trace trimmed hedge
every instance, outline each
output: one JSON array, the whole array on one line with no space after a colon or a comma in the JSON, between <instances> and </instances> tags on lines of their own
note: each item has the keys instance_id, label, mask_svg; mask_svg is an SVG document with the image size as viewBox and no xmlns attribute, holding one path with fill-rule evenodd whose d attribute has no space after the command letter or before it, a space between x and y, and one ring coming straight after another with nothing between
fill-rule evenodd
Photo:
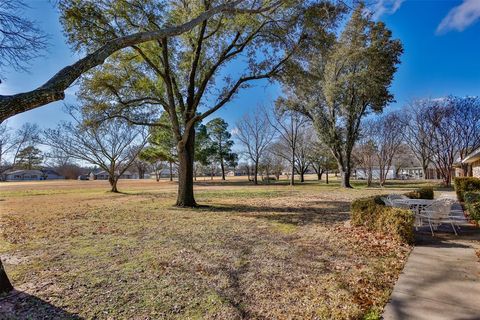
<instances>
[{"instance_id":1,"label":"trimmed hedge","mask_svg":"<svg viewBox=\"0 0 480 320\"><path fill-rule=\"evenodd\" d=\"M471 192L465 192L464 195L465 206L469 213L469 215L471 219L476 221L480 221L480 192L473 192L469 191Z\"/></svg>"},{"instance_id":2,"label":"trimmed hedge","mask_svg":"<svg viewBox=\"0 0 480 320\"><path fill-rule=\"evenodd\" d=\"M414 241L414 214L409 210L401 209L399 208L387 207L380 198L382 196L374 196L376 197L363 198L353 201L351 205L351 223L355 226L364 226L371 230L390 235L402 242L412 244Z\"/></svg>"},{"instance_id":3,"label":"trimmed hedge","mask_svg":"<svg viewBox=\"0 0 480 320\"><path fill-rule=\"evenodd\" d=\"M430 199L430 200L434 199L434 191L432 187L423 187L407 193L405 195L411 199Z\"/></svg>"},{"instance_id":4,"label":"trimmed hedge","mask_svg":"<svg viewBox=\"0 0 480 320\"><path fill-rule=\"evenodd\" d=\"M459 201L463 202L465 201L464 196L465 192L472 191L480 191L480 178L470 177L458 177L454 179L454 185L457 196Z\"/></svg>"}]
</instances>

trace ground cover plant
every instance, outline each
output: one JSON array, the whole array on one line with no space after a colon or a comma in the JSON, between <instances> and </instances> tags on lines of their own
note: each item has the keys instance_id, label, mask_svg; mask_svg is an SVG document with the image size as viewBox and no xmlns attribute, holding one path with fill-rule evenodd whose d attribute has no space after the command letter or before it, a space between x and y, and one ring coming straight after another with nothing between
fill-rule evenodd
<instances>
[{"instance_id":1,"label":"ground cover plant","mask_svg":"<svg viewBox=\"0 0 480 320\"><path fill-rule=\"evenodd\" d=\"M61 318L141 318L194 319L287 318L356 319L381 313L411 248L390 237L361 228L350 227L348 223L350 202L355 198L382 193L386 190L363 188L343 190L335 180L330 185L309 181L293 188L282 183L256 186L249 185L246 179L228 182L200 181L195 186L201 208L189 209L175 207L176 183L148 181L120 181L121 194L108 193L108 181L70 181L7 183L0 184L0 254L10 277L16 288L21 293L0 302L0 311L14 318L39 318L55 315ZM387 185L388 191L401 193L414 189L410 184Z\"/></svg>"}]
</instances>

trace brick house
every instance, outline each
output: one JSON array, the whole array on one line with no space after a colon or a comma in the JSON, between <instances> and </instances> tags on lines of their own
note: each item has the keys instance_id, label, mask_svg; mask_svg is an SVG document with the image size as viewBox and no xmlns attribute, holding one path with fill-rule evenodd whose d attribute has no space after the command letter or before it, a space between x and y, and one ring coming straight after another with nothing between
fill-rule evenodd
<instances>
[{"instance_id":1,"label":"brick house","mask_svg":"<svg viewBox=\"0 0 480 320\"><path fill-rule=\"evenodd\" d=\"M480 178L480 148L478 148L468 155L462 162L469 165L469 169L471 173L471 176Z\"/></svg>"}]
</instances>

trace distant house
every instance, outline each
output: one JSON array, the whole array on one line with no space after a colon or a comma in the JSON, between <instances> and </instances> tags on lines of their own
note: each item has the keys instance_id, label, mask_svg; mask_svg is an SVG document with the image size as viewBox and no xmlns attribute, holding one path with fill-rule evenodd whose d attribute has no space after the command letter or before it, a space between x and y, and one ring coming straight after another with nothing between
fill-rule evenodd
<instances>
[{"instance_id":1,"label":"distant house","mask_svg":"<svg viewBox=\"0 0 480 320\"><path fill-rule=\"evenodd\" d=\"M226 176L232 177L235 176L243 176L247 175L247 172L244 170L236 169L238 170L229 170L226 174Z\"/></svg>"},{"instance_id":2,"label":"distant house","mask_svg":"<svg viewBox=\"0 0 480 320\"><path fill-rule=\"evenodd\" d=\"M42 170L15 170L9 171L4 174L4 181L25 181L46 180L52 180L65 179L65 177L60 175L56 172L50 169L46 169Z\"/></svg>"},{"instance_id":3,"label":"distant house","mask_svg":"<svg viewBox=\"0 0 480 320\"><path fill-rule=\"evenodd\" d=\"M89 180L108 180L109 178L109 173L103 170L101 171L93 171L89 173ZM127 171L125 171L120 177L120 179L134 179L135 177L131 172Z\"/></svg>"},{"instance_id":4,"label":"distant house","mask_svg":"<svg viewBox=\"0 0 480 320\"><path fill-rule=\"evenodd\" d=\"M480 148L478 148L471 153L462 161L464 164L468 164L470 167L472 177L476 177L480 178Z\"/></svg>"},{"instance_id":5,"label":"distant house","mask_svg":"<svg viewBox=\"0 0 480 320\"><path fill-rule=\"evenodd\" d=\"M423 177L423 171L422 167L408 167L400 168L398 171L397 178L400 179L404 180L415 179L422 179Z\"/></svg>"},{"instance_id":6,"label":"distant house","mask_svg":"<svg viewBox=\"0 0 480 320\"><path fill-rule=\"evenodd\" d=\"M356 168L354 173L357 179L364 180L366 180L368 176L368 169L364 168ZM372 170L372 179L376 180L380 179L380 169L377 167L373 167ZM389 179L394 179L396 178L395 169L394 167L389 169L386 175L386 179L391 180Z\"/></svg>"}]
</instances>

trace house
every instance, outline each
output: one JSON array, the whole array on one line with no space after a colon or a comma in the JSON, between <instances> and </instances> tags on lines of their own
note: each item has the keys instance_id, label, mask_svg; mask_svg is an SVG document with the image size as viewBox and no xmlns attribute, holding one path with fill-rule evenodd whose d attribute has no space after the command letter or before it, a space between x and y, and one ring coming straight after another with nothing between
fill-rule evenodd
<instances>
[{"instance_id":1,"label":"house","mask_svg":"<svg viewBox=\"0 0 480 320\"><path fill-rule=\"evenodd\" d=\"M366 180L368 175L368 169L364 168L356 168L354 174L356 178L362 180ZM391 179L395 179L396 177L395 170L394 166L387 171L386 175L386 179L390 180ZM372 179L376 180L380 179L380 169L377 167L373 167L372 170Z\"/></svg>"},{"instance_id":2,"label":"house","mask_svg":"<svg viewBox=\"0 0 480 320\"><path fill-rule=\"evenodd\" d=\"M235 176L246 176L247 174L246 170L242 170L238 169L239 170L230 170L226 172L226 176L232 177Z\"/></svg>"},{"instance_id":3,"label":"house","mask_svg":"<svg viewBox=\"0 0 480 320\"><path fill-rule=\"evenodd\" d=\"M471 153L462 161L464 164L468 164L470 168L471 176L480 178L480 148L478 148Z\"/></svg>"},{"instance_id":4,"label":"house","mask_svg":"<svg viewBox=\"0 0 480 320\"><path fill-rule=\"evenodd\" d=\"M88 174L82 174L78 176L78 180L89 180L90 175Z\"/></svg>"},{"instance_id":5,"label":"house","mask_svg":"<svg viewBox=\"0 0 480 320\"><path fill-rule=\"evenodd\" d=\"M398 170L397 177L399 179L405 180L414 179L422 179L423 177L423 171L422 167L414 166L412 167L407 167L401 168Z\"/></svg>"},{"instance_id":6,"label":"house","mask_svg":"<svg viewBox=\"0 0 480 320\"><path fill-rule=\"evenodd\" d=\"M101 170L103 171L93 171L89 173L89 180L108 180L109 178L109 174L107 171ZM134 176L131 172L127 171L126 171L118 178L123 179L131 179L135 178Z\"/></svg>"},{"instance_id":7,"label":"house","mask_svg":"<svg viewBox=\"0 0 480 320\"><path fill-rule=\"evenodd\" d=\"M65 177L60 175L56 172L50 169L45 169L41 170L17 170L7 171L4 175L4 181L27 181L44 180L48 180L65 179Z\"/></svg>"}]
</instances>

